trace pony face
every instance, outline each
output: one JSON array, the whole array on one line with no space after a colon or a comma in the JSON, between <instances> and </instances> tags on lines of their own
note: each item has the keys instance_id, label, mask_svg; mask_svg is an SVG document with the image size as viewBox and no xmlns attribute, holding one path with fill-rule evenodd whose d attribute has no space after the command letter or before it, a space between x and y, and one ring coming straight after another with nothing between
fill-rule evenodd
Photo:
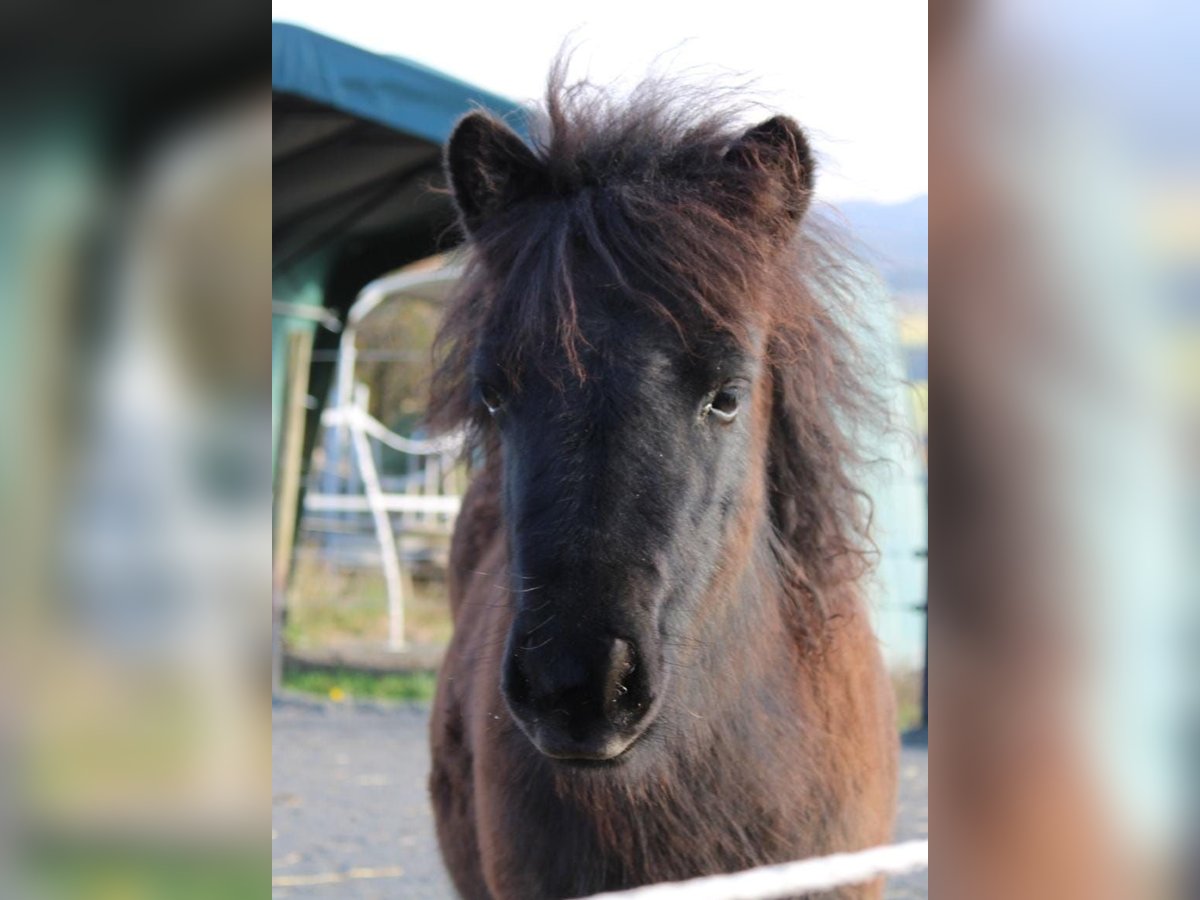
<instances>
[{"instance_id":1,"label":"pony face","mask_svg":"<svg viewBox=\"0 0 1200 900\"><path fill-rule=\"evenodd\" d=\"M447 169L463 227L475 245L477 293L465 308L470 356L464 360L463 413L487 432L501 467L513 615L502 667L502 693L515 720L537 749L553 759L594 762L621 759L654 724L673 715L670 674L677 649L696 641L698 624L716 614L722 580L732 584L746 562L751 531L766 520L764 495L774 375L765 360L771 321L754 277L795 229L811 190L811 160L801 131L789 120L776 118L671 166L685 172L663 202L648 204L647 173L629 164L631 145L613 146L606 172L584 166L556 170L503 125L477 113L461 121L448 146ZM744 262L741 268L712 262L713 253L723 245Z\"/></svg>"},{"instance_id":2,"label":"pony face","mask_svg":"<svg viewBox=\"0 0 1200 900\"><path fill-rule=\"evenodd\" d=\"M686 642L736 534L739 513L754 505L763 477L764 421L758 359L729 340L710 340L704 348L686 348L670 328L621 304L588 298L600 310L588 317L589 346L582 355L586 378L578 379L565 355L541 362L516 383L484 349L475 365L475 389L480 410L495 423L502 469L502 498L515 611L506 650L502 689L514 717L539 750L553 758L610 759L622 754L653 721L667 694L672 648Z\"/></svg>"}]
</instances>

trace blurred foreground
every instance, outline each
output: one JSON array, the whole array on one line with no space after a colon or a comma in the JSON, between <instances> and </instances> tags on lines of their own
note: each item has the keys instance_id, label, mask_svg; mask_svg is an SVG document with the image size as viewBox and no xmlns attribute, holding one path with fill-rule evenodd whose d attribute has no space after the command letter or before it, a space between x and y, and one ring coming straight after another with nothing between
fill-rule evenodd
<instances>
[{"instance_id":1,"label":"blurred foreground","mask_svg":"<svg viewBox=\"0 0 1200 900\"><path fill-rule=\"evenodd\" d=\"M199 10L64 9L45 5L5 24L0 100L0 618L0 897L265 897L268 887L270 507L269 385L270 133L265 19L256 41L253 11L217 2Z\"/></svg>"},{"instance_id":2,"label":"blurred foreground","mask_svg":"<svg viewBox=\"0 0 1200 900\"><path fill-rule=\"evenodd\" d=\"M1184 848L1194 848L1196 749L1184 724L1196 711L1197 417L1200 380L1200 139L1193 108L1200 77L1195 51L1200 15L1194 3L936 4L932 18L931 313L938 334L930 360L939 404L933 436L931 639L937 864L932 873L935 895L981 898L1196 896L1186 879Z\"/></svg>"}]
</instances>

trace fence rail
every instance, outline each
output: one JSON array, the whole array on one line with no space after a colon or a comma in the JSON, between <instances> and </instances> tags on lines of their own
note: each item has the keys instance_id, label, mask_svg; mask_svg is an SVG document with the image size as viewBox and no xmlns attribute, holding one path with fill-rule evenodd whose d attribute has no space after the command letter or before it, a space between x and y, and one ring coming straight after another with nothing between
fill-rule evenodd
<instances>
[{"instance_id":1,"label":"fence rail","mask_svg":"<svg viewBox=\"0 0 1200 900\"><path fill-rule=\"evenodd\" d=\"M774 900L866 882L882 876L902 874L928 868L928 840L922 840L877 847L857 852L838 854L752 869L736 873L704 877L680 882L658 884L625 891L592 895L584 900Z\"/></svg>"},{"instance_id":2,"label":"fence rail","mask_svg":"<svg viewBox=\"0 0 1200 900\"><path fill-rule=\"evenodd\" d=\"M449 495L416 495L384 493L380 502L382 508L389 512L402 513L422 513L456 515L461 504L461 497ZM343 494L308 494L305 500L305 510L315 512L370 512L372 508L369 500L365 495Z\"/></svg>"}]
</instances>

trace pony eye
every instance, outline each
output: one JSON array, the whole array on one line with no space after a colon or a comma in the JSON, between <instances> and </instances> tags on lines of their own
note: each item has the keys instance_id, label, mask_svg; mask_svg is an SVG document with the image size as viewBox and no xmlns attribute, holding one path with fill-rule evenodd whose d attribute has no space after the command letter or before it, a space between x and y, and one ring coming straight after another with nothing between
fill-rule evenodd
<instances>
[{"instance_id":1,"label":"pony eye","mask_svg":"<svg viewBox=\"0 0 1200 900\"><path fill-rule=\"evenodd\" d=\"M503 405L504 397L494 385L483 381L479 386L479 390L480 398L490 414L495 415Z\"/></svg>"},{"instance_id":2,"label":"pony eye","mask_svg":"<svg viewBox=\"0 0 1200 900\"><path fill-rule=\"evenodd\" d=\"M717 391L706 405L705 413L711 415L721 422L727 423L733 420L738 411L739 399L735 390L730 387L726 387Z\"/></svg>"}]
</instances>

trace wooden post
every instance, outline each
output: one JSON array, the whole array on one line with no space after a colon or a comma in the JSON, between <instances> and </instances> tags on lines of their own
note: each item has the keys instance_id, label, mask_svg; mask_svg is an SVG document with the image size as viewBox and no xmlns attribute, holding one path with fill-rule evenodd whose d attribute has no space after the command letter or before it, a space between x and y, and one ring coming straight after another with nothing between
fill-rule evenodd
<instances>
[{"instance_id":1,"label":"wooden post","mask_svg":"<svg viewBox=\"0 0 1200 900\"><path fill-rule=\"evenodd\" d=\"M287 591L297 523L307 405L307 396L313 339L312 329L304 328L291 332L288 337L287 383L284 402L283 438L280 445L280 461L275 496L272 608L272 691L278 691L282 677L283 631L286 619Z\"/></svg>"}]
</instances>

